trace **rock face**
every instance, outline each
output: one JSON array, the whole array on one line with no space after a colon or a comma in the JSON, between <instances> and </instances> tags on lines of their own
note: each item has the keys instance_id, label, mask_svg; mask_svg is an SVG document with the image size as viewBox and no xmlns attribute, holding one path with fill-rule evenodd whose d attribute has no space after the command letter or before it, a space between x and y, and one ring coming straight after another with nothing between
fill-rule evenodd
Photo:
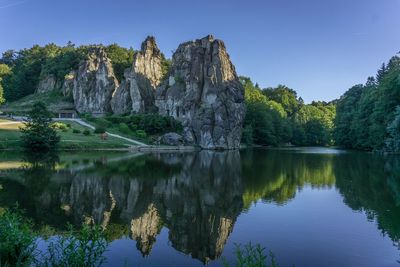
<instances>
[{"instance_id":1,"label":"rock face","mask_svg":"<svg viewBox=\"0 0 400 267\"><path fill-rule=\"evenodd\" d=\"M72 96L74 87L74 82L76 77L76 73L75 71L71 71L70 73L65 76L64 81L62 88L62 94L65 96Z\"/></svg>"},{"instance_id":2,"label":"rock face","mask_svg":"<svg viewBox=\"0 0 400 267\"><path fill-rule=\"evenodd\" d=\"M50 74L51 75L46 75L44 78L39 81L38 87L36 91L38 93L44 93L52 91L56 89L56 78L54 75Z\"/></svg>"},{"instance_id":3,"label":"rock face","mask_svg":"<svg viewBox=\"0 0 400 267\"><path fill-rule=\"evenodd\" d=\"M156 44L154 37L147 37L141 46L141 51L137 52L134 56L132 68L124 72L125 79L114 93L111 105L113 112L118 114L130 112L156 112L154 104L154 93L155 89L160 83L163 75L162 72L162 55Z\"/></svg>"},{"instance_id":4,"label":"rock face","mask_svg":"<svg viewBox=\"0 0 400 267\"><path fill-rule=\"evenodd\" d=\"M240 143L242 123L245 115L244 96L244 89L238 78L234 67L226 51L224 43L220 40L216 40L210 35L205 38L180 44L173 56L171 69L168 74L169 78L157 90L155 103L161 115L172 116L181 121L184 128L184 136L186 141L197 144L206 149L231 149L238 148Z\"/></svg>"},{"instance_id":5,"label":"rock face","mask_svg":"<svg viewBox=\"0 0 400 267\"><path fill-rule=\"evenodd\" d=\"M182 136L176 133L172 132L171 133L167 133L161 136L158 141L157 143L159 144L166 145L175 146L184 145L184 140Z\"/></svg>"},{"instance_id":6,"label":"rock face","mask_svg":"<svg viewBox=\"0 0 400 267\"><path fill-rule=\"evenodd\" d=\"M81 113L89 112L92 113L103 113L111 111L111 106L110 104L113 93L118 86L118 81L115 77L110 59L107 58L104 48L100 47L94 47L90 49L88 59L81 62L74 81L73 91L73 97L76 110Z\"/></svg>"}]
</instances>

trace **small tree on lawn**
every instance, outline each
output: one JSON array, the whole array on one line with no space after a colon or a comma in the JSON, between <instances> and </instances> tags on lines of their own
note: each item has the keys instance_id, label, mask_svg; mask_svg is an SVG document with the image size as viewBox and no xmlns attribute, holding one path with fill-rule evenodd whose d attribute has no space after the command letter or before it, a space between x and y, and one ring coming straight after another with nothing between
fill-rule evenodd
<instances>
[{"instance_id":1,"label":"small tree on lawn","mask_svg":"<svg viewBox=\"0 0 400 267\"><path fill-rule=\"evenodd\" d=\"M23 144L24 148L28 150L41 151L46 151L51 150L56 148L60 140L60 138L57 134L56 130L51 127L52 115L47 109L44 103L40 102L36 102L33 107L29 114L27 122L24 128L21 128L21 132L23 133L21 137Z\"/></svg>"}]
</instances>

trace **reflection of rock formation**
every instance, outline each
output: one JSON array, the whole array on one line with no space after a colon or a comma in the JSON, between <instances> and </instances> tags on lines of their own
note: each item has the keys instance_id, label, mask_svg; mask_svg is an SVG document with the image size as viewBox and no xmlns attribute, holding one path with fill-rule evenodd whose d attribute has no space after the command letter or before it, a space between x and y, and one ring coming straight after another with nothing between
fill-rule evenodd
<instances>
[{"instance_id":1,"label":"reflection of rock formation","mask_svg":"<svg viewBox=\"0 0 400 267\"><path fill-rule=\"evenodd\" d=\"M164 204L163 209L167 226L170 230L169 237L174 247L179 250L205 262L218 257L221 253L227 239L232 230L235 221L242 208L242 191L240 175L240 156L238 152L216 153L203 151L190 157L186 156L182 172L176 179L170 179L163 186L157 185L154 191L164 195Z\"/></svg>"},{"instance_id":2,"label":"reflection of rock formation","mask_svg":"<svg viewBox=\"0 0 400 267\"><path fill-rule=\"evenodd\" d=\"M131 230L132 238L137 241L137 248L141 251L143 255L148 255L150 252L155 241L156 241L156 237L159 233L161 229L161 220L157 210L153 204L151 204L146 212L142 216L131 221Z\"/></svg>"},{"instance_id":3,"label":"reflection of rock formation","mask_svg":"<svg viewBox=\"0 0 400 267\"><path fill-rule=\"evenodd\" d=\"M203 151L195 154L172 154L164 153L146 157L141 169L158 168L154 165L156 161L161 169L167 166L174 171L165 170L151 174L151 179L142 176L128 178L117 171L107 172L114 167L104 163L99 163L92 169L76 173L64 172L56 174L59 178L69 174L70 182L62 184L57 191L58 199L51 197L45 197L49 192L43 193L39 201L44 203L51 202L45 207L58 207L58 213L62 213L71 219L77 226L83 222L100 224L106 229L110 222L116 221L123 224L130 225L130 236L137 241L137 247L144 256L149 254L155 241L163 226L169 228L169 238L173 247L204 262L216 258L221 254L226 241L232 230L236 219L242 208L242 187L241 178L240 155L238 151L220 152ZM119 162L114 165L131 166L142 160L135 157L134 161ZM132 173L141 173L138 169L134 169Z\"/></svg>"}]
</instances>

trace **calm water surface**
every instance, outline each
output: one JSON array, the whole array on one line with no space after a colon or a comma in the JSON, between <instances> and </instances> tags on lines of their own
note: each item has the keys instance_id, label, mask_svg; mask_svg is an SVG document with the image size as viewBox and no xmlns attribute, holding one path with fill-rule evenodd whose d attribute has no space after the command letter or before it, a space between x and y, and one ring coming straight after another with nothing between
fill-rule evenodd
<instances>
[{"instance_id":1,"label":"calm water surface","mask_svg":"<svg viewBox=\"0 0 400 267\"><path fill-rule=\"evenodd\" d=\"M222 266L222 258L233 259L234 243L258 243L275 253L279 266L375 266L400 266L400 158L321 148L303 148L282 150L253 150L222 152L139 154L101 152L73 154L64 153L54 157L41 157L7 153L0 154L0 207L8 207L17 202L35 222L39 231L45 236L52 236L65 229L67 222L78 226L85 222L93 221L105 227L107 236L111 243L107 256L108 260L107 266L200 266Z\"/></svg>"}]
</instances>

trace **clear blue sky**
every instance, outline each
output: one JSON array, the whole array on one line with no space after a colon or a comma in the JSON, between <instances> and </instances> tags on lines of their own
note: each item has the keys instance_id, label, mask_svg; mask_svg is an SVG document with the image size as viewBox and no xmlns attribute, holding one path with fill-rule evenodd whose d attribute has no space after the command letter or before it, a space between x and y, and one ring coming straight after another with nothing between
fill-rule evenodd
<instances>
[{"instance_id":1,"label":"clear blue sky","mask_svg":"<svg viewBox=\"0 0 400 267\"><path fill-rule=\"evenodd\" d=\"M76 44L102 43L104 44L117 43L123 46L138 48L147 35L154 35L161 50L169 57L181 42L201 37L211 33L216 37L224 40L232 60L239 74L249 76L262 87L284 84L296 90L307 103L313 100L331 100L338 97L351 86L358 83L364 83L367 77L375 74L379 65L400 51L400 0L241 0L198 0L194 1L166 0L158 1L108 0L0 0L0 53L10 48L18 49L51 42L61 45L65 44L70 40Z\"/></svg>"}]
</instances>

